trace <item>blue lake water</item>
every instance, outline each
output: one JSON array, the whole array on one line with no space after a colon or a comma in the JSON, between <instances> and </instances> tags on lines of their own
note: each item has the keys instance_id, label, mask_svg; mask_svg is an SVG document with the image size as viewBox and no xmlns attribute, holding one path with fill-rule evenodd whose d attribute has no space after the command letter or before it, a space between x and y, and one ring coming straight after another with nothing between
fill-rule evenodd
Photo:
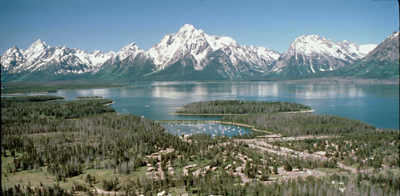
<instances>
[{"instance_id":1,"label":"blue lake water","mask_svg":"<svg viewBox=\"0 0 400 196\"><path fill-rule=\"evenodd\" d=\"M234 99L243 100L266 101L294 102L308 105L318 114L326 114L355 119L374 125L379 128L386 128L399 129L399 85L389 85L377 84L373 85L339 84L328 85L318 84L284 84L277 82L150 82L146 83L131 83L129 87L117 88L109 88L82 90L62 91L48 94L65 97L69 100L73 100L79 96L100 96L114 100L116 102L110 106L120 113L129 113L156 120L217 120L221 117L215 116L182 116L171 114L178 108L189 103L194 102L212 100L230 100Z\"/></svg>"}]
</instances>

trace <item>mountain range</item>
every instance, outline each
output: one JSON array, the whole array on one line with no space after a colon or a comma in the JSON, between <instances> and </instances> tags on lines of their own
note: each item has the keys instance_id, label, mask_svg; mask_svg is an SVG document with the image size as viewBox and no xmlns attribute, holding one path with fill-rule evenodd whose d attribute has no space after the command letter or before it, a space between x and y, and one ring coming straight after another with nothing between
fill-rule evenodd
<instances>
[{"instance_id":1,"label":"mountain range","mask_svg":"<svg viewBox=\"0 0 400 196\"><path fill-rule=\"evenodd\" d=\"M161 41L147 50L142 50L134 43L129 44L117 52L104 53L97 50L91 53L76 48L72 49L64 46L51 47L39 39L26 50L19 49L15 46L6 51L1 57L0 61L1 67L1 81L7 82L12 81L44 81L86 79L91 80L201 80L244 79L297 76L325 72L331 72L340 75L377 77L381 76L389 78L399 76L399 32L395 32L377 46L372 44L360 45L347 41L337 42L315 35L306 35L296 38L290 45L288 51L282 54L267 48L240 45L233 38L222 36L211 36L205 33L200 29L195 29L191 24L186 24L176 33L165 35Z\"/></svg>"}]
</instances>

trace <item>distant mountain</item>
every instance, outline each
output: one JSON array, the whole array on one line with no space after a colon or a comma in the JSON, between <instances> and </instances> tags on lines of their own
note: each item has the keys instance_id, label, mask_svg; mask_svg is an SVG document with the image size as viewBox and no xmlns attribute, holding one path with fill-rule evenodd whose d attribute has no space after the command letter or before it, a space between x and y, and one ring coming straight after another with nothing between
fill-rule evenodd
<instances>
[{"instance_id":1,"label":"distant mountain","mask_svg":"<svg viewBox=\"0 0 400 196\"><path fill-rule=\"evenodd\" d=\"M232 79L249 79L256 78L298 76L307 74L318 75L317 73L333 73L344 75L358 75L354 72L363 70L360 63L364 62L362 67L369 66L378 61L386 65L380 65L382 71L372 71L377 74L383 74L387 77L396 77L396 74L386 74L384 67L390 64L391 69L396 69L393 63L397 62L398 71L398 33L391 36L378 46L372 44L360 45L348 41L336 42L314 35L307 35L296 38L291 44L288 51L282 54L267 48L239 45L233 38L222 36L209 36L200 29L195 29L191 24L186 24L176 33L166 35L160 42L146 51L138 48L135 43L129 44L117 52L104 53L97 51L90 53L77 49L71 49L63 46L51 47L39 40L34 43L25 51L14 46L5 52L0 58L1 70L1 81L42 81L65 80L170 80L209 80ZM370 69L365 69L365 73L371 73Z\"/></svg>"},{"instance_id":2,"label":"distant mountain","mask_svg":"<svg viewBox=\"0 0 400 196\"><path fill-rule=\"evenodd\" d=\"M381 44L379 44L376 48L370 52L360 61L352 65L339 70L337 70L337 75L346 76L360 76L369 77L392 78L399 78L399 31L398 31L387 37Z\"/></svg>"},{"instance_id":3,"label":"distant mountain","mask_svg":"<svg viewBox=\"0 0 400 196\"><path fill-rule=\"evenodd\" d=\"M272 67L280 54L264 47L257 47L239 45L236 41L229 37L210 36L206 34L201 30L195 29L192 25L186 24L176 33L167 35L157 44L152 47L144 54L138 65L137 61L124 63L124 67L136 67L135 71L144 70L142 78L161 80L181 80L194 79L198 80L207 79L238 79L260 75ZM144 64L148 66L137 69L138 66Z\"/></svg>"},{"instance_id":4,"label":"distant mountain","mask_svg":"<svg viewBox=\"0 0 400 196\"><path fill-rule=\"evenodd\" d=\"M39 39L35 42L25 51L14 47L6 51L1 57L1 80L4 81L10 80L19 81L35 81L67 79L76 79L88 73L95 73L101 69L104 65L108 64L110 65L125 59L125 58L134 56L140 51L134 43L128 45L116 53L112 52L108 53L103 53L97 50L91 53L77 49L71 49L63 46L51 47Z\"/></svg>"},{"instance_id":5,"label":"distant mountain","mask_svg":"<svg viewBox=\"0 0 400 196\"><path fill-rule=\"evenodd\" d=\"M316 35L305 35L297 38L292 42L287 52L282 54L272 69L268 74L270 75L287 76L294 76L327 71L331 71L351 64L362 58L377 46L372 44L362 45L358 45L353 42L344 41L340 42L334 42L323 37L322 38Z\"/></svg>"},{"instance_id":6,"label":"distant mountain","mask_svg":"<svg viewBox=\"0 0 400 196\"><path fill-rule=\"evenodd\" d=\"M177 33L166 35L162 40L147 51L141 50L133 43L126 46L118 52L103 53L99 51L89 53L76 49L71 49L64 47L50 47L40 40L31 45L26 52L15 47L6 51L1 57L1 65L2 81L50 80L84 78L107 80L130 80L141 79L164 80L183 80L194 79L198 80L221 79L232 79L249 78L255 76L260 76L271 68L279 57L280 53L263 47L256 47L239 45L236 41L229 37L210 36L186 23Z\"/></svg>"}]
</instances>

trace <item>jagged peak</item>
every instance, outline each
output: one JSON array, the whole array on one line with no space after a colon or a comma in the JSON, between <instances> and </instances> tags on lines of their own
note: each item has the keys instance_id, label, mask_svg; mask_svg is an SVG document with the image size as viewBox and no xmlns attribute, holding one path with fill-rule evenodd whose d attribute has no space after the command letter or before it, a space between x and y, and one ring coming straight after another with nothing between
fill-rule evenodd
<instances>
[{"instance_id":1,"label":"jagged peak","mask_svg":"<svg viewBox=\"0 0 400 196\"><path fill-rule=\"evenodd\" d=\"M309 35L303 35L298 37L293 41L296 42L309 41L313 40L311 41L315 41L321 39L326 39L324 38L325 37L321 38L317 35L313 34Z\"/></svg>"},{"instance_id":2,"label":"jagged peak","mask_svg":"<svg viewBox=\"0 0 400 196\"><path fill-rule=\"evenodd\" d=\"M94 50L94 51L89 54L102 54L104 53L99 50Z\"/></svg>"},{"instance_id":3,"label":"jagged peak","mask_svg":"<svg viewBox=\"0 0 400 196\"><path fill-rule=\"evenodd\" d=\"M386 38L390 38L391 39L399 36L399 31L396 31L394 32L390 35Z\"/></svg>"},{"instance_id":4,"label":"jagged peak","mask_svg":"<svg viewBox=\"0 0 400 196\"><path fill-rule=\"evenodd\" d=\"M119 51L123 51L130 50L135 51L139 50L139 49L135 42L133 42L127 45L123 48Z\"/></svg>"},{"instance_id":5,"label":"jagged peak","mask_svg":"<svg viewBox=\"0 0 400 196\"><path fill-rule=\"evenodd\" d=\"M7 50L6 53L11 53L19 51L19 48L17 46L13 46L13 47Z\"/></svg>"},{"instance_id":6,"label":"jagged peak","mask_svg":"<svg viewBox=\"0 0 400 196\"><path fill-rule=\"evenodd\" d=\"M10 48L6 51L5 52L2 56L6 56L11 55L15 53L21 53L21 52L16 46L12 46L14 47Z\"/></svg>"},{"instance_id":7,"label":"jagged peak","mask_svg":"<svg viewBox=\"0 0 400 196\"><path fill-rule=\"evenodd\" d=\"M193 25L189 24L186 24L182 26L178 32L190 32L196 30Z\"/></svg>"},{"instance_id":8,"label":"jagged peak","mask_svg":"<svg viewBox=\"0 0 400 196\"><path fill-rule=\"evenodd\" d=\"M28 49L27 51L30 50L45 49L50 47L44 42L40 39L39 39L33 43Z\"/></svg>"},{"instance_id":9,"label":"jagged peak","mask_svg":"<svg viewBox=\"0 0 400 196\"><path fill-rule=\"evenodd\" d=\"M337 44L350 46L348 45L357 45L357 44L351 41L343 40L344 41L339 41L335 43Z\"/></svg>"},{"instance_id":10,"label":"jagged peak","mask_svg":"<svg viewBox=\"0 0 400 196\"><path fill-rule=\"evenodd\" d=\"M258 50L262 50L270 52L272 52L280 54L279 52L273 50L263 46L261 46L257 47Z\"/></svg>"},{"instance_id":11,"label":"jagged peak","mask_svg":"<svg viewBox=\"0 0 400 196\"><path fill-rule=\"evenodd\" d=\"M185 37L194 36L198 36L202 37L206 35L205 34L203 30L201 29L195 29L193 25L189 24L185 24L184 26L180 28L180 30L175 34L171 34L174 35L182 36L183 35Z\"/></svg>"},{"instance_id":12,"label":"jagged peak","mask_svg":"<svg viewBox=\"0 0 400 196\"><path fill-rule=\"evenodd\" d=\"M46 46L48 45L40 39L39 39L32 44L33 45L35 45L40 44Z\"/></svg>"}]
</instances>

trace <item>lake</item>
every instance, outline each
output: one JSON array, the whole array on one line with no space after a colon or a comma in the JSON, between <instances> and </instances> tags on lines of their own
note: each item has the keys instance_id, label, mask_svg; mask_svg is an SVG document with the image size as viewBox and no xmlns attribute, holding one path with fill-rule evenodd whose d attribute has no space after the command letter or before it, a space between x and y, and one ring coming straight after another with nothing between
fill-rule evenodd
<instances>
[{"instance_id":1,"label":"lake","mask_svg":"<svg viewBox=\"0 0 400 196\"><path fill-rule=\"evenodd\" d=\"M374 125L379 128L386 128L399 129L399 85L373 84L375 85L359 84L287 84L276 82L145 82L141 83L131 83L130 86L121 88L109 88L82 90L60 91L48 94L65 97L69 100L73 100L79 96L100 96L116 101L110 106L120 113L129 113L156 120L217 120L221 117L215 116L181 116L171 114L178 108L189 103L198 101L235 99L242 100L267 101L295 102L308 105L318 114L327 114L356 119Z\"/></svg>"}]
</instances>

